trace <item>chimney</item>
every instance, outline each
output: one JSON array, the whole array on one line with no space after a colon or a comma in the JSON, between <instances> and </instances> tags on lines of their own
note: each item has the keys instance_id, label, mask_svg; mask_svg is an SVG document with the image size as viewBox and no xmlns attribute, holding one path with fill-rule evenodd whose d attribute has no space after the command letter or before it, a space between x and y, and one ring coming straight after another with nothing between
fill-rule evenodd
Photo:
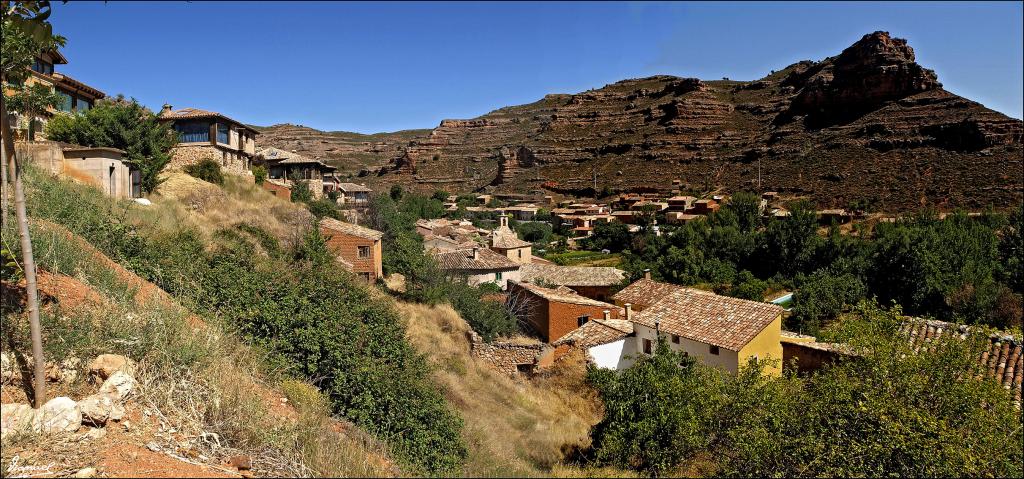
<instances>
[{"instance_id":1,"label":"chimney","mask_svg":"<svg viewBox=\"0 0 1024 479\"><path fill-rule=\"evenodd\" d=\"M165 103L163 105L160 113L162 114L168 112L170 112L172 109L172 105Z\"/></svg>"},{"instance_id":2,"label":"chimney","mask_svg":"<svg viewBox=\"0 0 1024 479\"><path fill-rule=\"evenodd\" d=\"M625 303L624 307L625 309L625 318L628 322L632 320L632 307L631 303Z\"/></svg>"},{"instance_id":3,"label":"chimney","mask_svg":"<svg viewBox=\"0 0 1024 479\"><path fill-rule=\"evenodd\" d=\"M651 270L648 268L643 270L643 278L649 280L651 279Z\"/></svg>"},{"instance_id":4,"label":"chimney","mask_svg":"<svg viewBox=\"0 0 1024 479\"><path fill-rule=\"evenodd\" d=\"M474 260L478 260L479 258L479 247L473 247L472 251L473 253L473 258Z\"/></svg>"},{"instance_id":5,"label":"chimney","mask_svg":"<svg viewBox=\"0 0 1024 479\"><path fill-rule=\"evenodd\" d=\"M500 216L500 226L503 227L508 227L508 215L504 214Z\"/></svg>"},{"instance_id":6,"label":"chimney","mask_svg":"<svg viewBox=\"0 0 1024 479\"><path fill-rule=\"evenodd\" d=\"M603 310L603 319L606 321L610 320L610 310Z\"/></svg>"}]
</instances>

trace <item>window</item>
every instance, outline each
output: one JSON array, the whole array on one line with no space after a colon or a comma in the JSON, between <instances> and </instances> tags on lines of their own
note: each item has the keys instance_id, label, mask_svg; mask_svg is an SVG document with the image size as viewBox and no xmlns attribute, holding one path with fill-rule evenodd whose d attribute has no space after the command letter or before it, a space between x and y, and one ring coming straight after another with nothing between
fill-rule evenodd
<instances>
[{"instance_id":1,"label":"window","mask_svg":"<svg viewBox=\"0 0 1024 479\"><path fill-rule=\"evenodd\" d=\"M581 315L581 316L577 318L577 323L578 327L580 327L587 323L589 320L589 316L587 315Z\"/></svg>"},{"instance_id":2,"label":"window","mask_svg":"<svg viewBox=\"0 0 1024 479\"><path fill-rule=\"evenodd\" d=\"M713 355L719 355L720 353L719 347L714 345L710 345L709 348L709 353Z\"/></svg>"},{"instance_id":3,"label":"window","mask_svg":"<svg viewBox=\"0 0 1024 479\"><path fill-rule=\"evenodd\" d=\"M518 257L521 259L523 257L523 253L521 249L519 250L518 251Z\"/></svg>"},{"instance_id":4,"label":"window","mask_svg":"<svg viewBox=\"0 0 1024 479\"><path fill-rule=\"evenodd\" d=\"M368 283L370 282L370 273L368 272L361 272L360 274L359 272L359 277L364 281Z\"/></svg>"},{"instance_id":5,"label":"window","mask_svg":"<svg viewBox=\"0 0 1024 479\"><path fill-rule=\"evenodd\" d=\"M652 341L649 339L643 339L643 352L646 354L651 355L652 353Z\"/></svg>"},{"instance_id":6,"label":"window","mask_svg":"<svg viewBox=\"0 0 1024 479\"><path fill-rule=\"evenodd\" d=\"M179 134L179 141L183 143L198 142L209 142L209 134L210 124L206 122L193 121L191 122L179 122L174 124L174 128Z\"/></svg>"},{"instance_id":7,"label":"window","mask_svg":"<svg viewBox=\"0 0 1024 479\"><path fill-rule=\"evenodd\" d=\"M57 106L57 109L64 112L71 112L73 108L74 99L72 95L64 91L57 89L56 92L60 98L60 102Z\"/></svg>"},{"instance_id":8,"label":"window","mask_svg":"<svg viewBox=\"0 0 1024 479\"><path fill-rule=\"evenodd\" d=\"M50 75L54 74L54 69L53 64L40 59L36 58L31 69L39 73Z\"/></svg>"},{"instance_id":9,"label":"window","mask_svg":"<svg viewBox=\"0 0 1024 479\"><path fill-rule=\"evenodd\" d=\"M84 113L85 112L92 108L92 103L88 100L80 98L76 102L76 111Z\"/></svg>"},{"instance_id":10,"label":"window","mask_svg":"<svg viewBox=\"0 0 1024 479\"><path fill-rule=\"evenodd\" d=\"M370 246L358 246L358 258L369 258L370 256Z\"/></svg>"},{"instance_id":11,"label":"window","mask_svg":"<svg viewBox=\"0 0 1024 479\"><path fill-rule=\"evenodd\" d=\"M495 279L500 281L501 280L503 279L503 273L501 272L496 272L495 275Z\"/></svg>"},{"instance_id":12,"label":"window","mask_svg":"<svg viewBox=\"0 0 1024 479\"><path fill-rule=\"evenodd\" d=\"M677 335L673 334L671 337L671 339L672 343L676 344L680 344L680 337Z\"/></svg>"},{"instance_id":13,"label":"window","mask_svg":"<svg viewBox=\"0 0 1024 479\"><path fill-rule=\"evenodd\" d=\"M217 123L217 137L216 139L218 143L229 144L229 132L230 130L228 125L224 123Z\"/></svg>"}]
</instances>

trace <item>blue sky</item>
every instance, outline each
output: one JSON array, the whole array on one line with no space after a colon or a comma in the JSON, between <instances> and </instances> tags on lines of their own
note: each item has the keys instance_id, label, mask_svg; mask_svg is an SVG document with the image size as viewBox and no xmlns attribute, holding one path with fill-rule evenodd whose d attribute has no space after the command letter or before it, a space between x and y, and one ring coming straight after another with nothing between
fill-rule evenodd
<instances>
[{"instance_id":1,"label":"blue sky","mask_svg":"<svg viewBox=\"0 0 1024 479\"><path fill-rule=\"evenodd\" d=\"M138 2L55 2L52 20L56 31L69 39L64 52L70 63L58 69L110 94L124 93L157 110L164 103L215 110L244 122L261 125L290 122L327 130L372 132L435 127L443 118L472 118L499 107L532 102L549 93L574 93L628 78L665 74L705 78L756 79L796 61L833 56L868 32L882 29L909 40L921 64L936 71L946 89L1019 119L1022 115L1024 37L1021 2L964 3L416 3Z\"/></svg>"}]
</instances>

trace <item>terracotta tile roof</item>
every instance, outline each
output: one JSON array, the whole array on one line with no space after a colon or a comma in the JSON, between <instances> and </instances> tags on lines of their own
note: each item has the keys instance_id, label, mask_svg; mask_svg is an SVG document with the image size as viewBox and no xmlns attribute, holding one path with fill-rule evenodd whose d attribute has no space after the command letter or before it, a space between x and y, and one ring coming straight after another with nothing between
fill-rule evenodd
<instances>
[{"instance_id":1,"label":"terracotta tile roof","mask_svg":"<svg viewBox=\"0 0 1024 479\"><path fill-rule=\"evenodd\" d=\"M256 152L256 155L261 157L268 162L273 162L278 165L293 164L318 164L327 169L332 168L318 160L311 158L292 152L287 151L272 147L267 147Z\"/></svg>"},{"instance_id":2,"label":"terracotta tile roof","mask_svg":"<svg viewBox=\"0 0 1024 479\"><path fill-rule=\"evenodd\" d=\"M538 285L526 282L520 282L510 281L511 283L547 300L556 302L599 307L606 309L612 312L612 316L620 316L623 310L617 306L588 298L580 295L570 289L561 287L557 289L542 287Z\"/></svg>"},{"instance_id":3,"label":"terracotta tile roof","mask_svg":"<svg viewBox=\"0 0 1024 479\"><path fill-rule=\"evenodd\" d=\"M542 281L549 284L569 286L612 286L620 283L625 276L624 272L616 268L606 267L564 266L545 264L531 264L521 265L522 280L536 283Z\"/></svg>"},{"instance_id":4,"label":"terracotta tile roof","mask_svg":"<svg viewBox=\"0 0 1024 479\"><path fill-rule=\"evenodd\" d=\"M365 186L352 183L340 183L338 188L347 193L350 192L372 192L372 190Z\"/></svg>"},{"instance_id":5,"label":"terracotta tile roof","mask_svg":"<svg viewBox=\"0 0 1024 479\"><path fill-rule=\"evenodd\" d=\"M631 303L634 310L639 311L648 307L673 292L688 289L682 286L667 283L659 282L644 278L633 283L618 292L612 296L613 300L620 303Z\"/></svg>"},{"instance_id":6,"label":"terracotta tile roof","mask_svg":"<svg viewBox=\"0 0 1024 479\"><path fill-rule=\"evenodd\" d=\"M515 232L506 226L501 226L492 232L490 239L491 247L505 249L522 248L532 246L532 243L519 239Z\"/></svg>"},{"instance_id":7,"label":"terracotta tile roof","mask_svg":"<svg viewBox=\"0 0 1024 479\"><path fill-rule=\"evenodd\" d=\"M693 289L684 288L670 293L660 300L634 315L634 322L652 328L660 321L660 327L662 331L703 343L717 346L734 351L739 351L767 326L783 313L783 308L773 304L739 299Z\"/></svg>"},{"instance_id":8,"label":"terracotta tile roof","mask_svg":"<svg viewBox=\"0 0 1024 479\"><path fill-rule=\"evenodd\" d=\"M1020 403L1022 395L1022 376L1024 376L1024 346L1021 338L1006 334L990 334L988 348L981 352L978 358L978 363L984 368L986 377L994 379L1007 389L1013 391L1016 401ZM929 343L934 341L943 336L954 335L961 338L966 338L970 327L936 320L913 319L906 322L901 326L901 330L908 336L916 351L927 348Z\"/></svg>"},{"instance_id":9,"label":"terracotta tile roof","mask_svg":"<svg viewBox=\"0 0 1024 479\"><path fill-rule=\"evenodd\" d=\"M503 255L482 247L476 249L478 256L474 260L474 249L470 248L455 251L443 252L434 252L433 256L443 270L458 271L503 271L519 269L519 264L514 262Z\"/></svg>"},{"instance_id":10,"label":"terracotta tile roof","mask_svg":"<svg viewBox=\"0 0 1024 479\"><path fill-rule=\"evenodd\" d=\"M350 223L343 222L332 218L323 218L319 223L321 227L340 232L346 234L373 240L380 240L384 234L375 230Z\"/></svg>"},{"instance_id":11,"label":"terracotta tile roof","mask_svg":"<svg viewBox=\"0 0 1024 479\"><path fill-rule=\"evenodd\" d=\"M190 119L212 118L224 120L242 127L258 135L260 132L238 121L217 112L209 111L191 107L181 108L182 109L162 111L159 115L160 119L165 120Z\"/></svg>"},{"instance_id":12,"label":"terracotta tile roof","mask_svg":"<svg viewBox=\"0 0 1024 479\"><path fill-rule=\"evenodd\" d=\"M593 319L551 344L557 346L564 344L571 345L582 348L587 348L617 341L628 336L633 333L633 323L628 321L611 319L607 320L601 319Z\"/></svg>"}]
</instances>

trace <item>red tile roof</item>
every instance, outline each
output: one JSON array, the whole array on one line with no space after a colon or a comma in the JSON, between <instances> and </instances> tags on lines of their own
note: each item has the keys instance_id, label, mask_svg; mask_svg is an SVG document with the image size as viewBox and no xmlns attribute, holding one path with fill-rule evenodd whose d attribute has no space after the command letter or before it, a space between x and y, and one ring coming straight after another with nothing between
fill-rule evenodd
<instances>
[{"instance_id":1,"label":"red tile roof","mask_svg":"<svg viewBox=\"0 0 1024 479\"><path fill-rule=\"evenodd\" d=\"M1022 338L1004 334L990 334L988 348L982 351L978 358L978 362L984 368L986 377L992 378L1009 390L1013 391L1016 401L1020 403L1022 395L1022 377L1024 377L1024 348ZM966 337L970 327L963 325L934 320L915 319L905 322L900 329L908 336L916 351L928 347L928 343L932 342L943 336L954 335L961 338Z\"/></svg>"},{"instance_id":2,"label":"red tile roof","mask_svg":"<svg viewBox=\"0 0 1024 479\"><path fill-rule=\"evenodd\" d=\"M612 296L613 300L620 303L630 303L634 309L638 311L646 308L673 292L686 289L685 287L667 283L659 282L644 278L633 283Z\"/></svg>"},{"instance_id":3,"label":"red tile roof","mask_svg":"<svg viewBox=\"0 0 1024 479\"><path fill-rule=\"evenodd\" d=\"M624 271L611 267L562 266L551 264L539 264L531 263L521 266L522 280L536 283L542 281L546 283L571 287L594 286L612 286L620 283L624 277Z\"/></svg>"},{"instance_id":4,"label":"red tile roof","mask_svg":"<svg viewBox=\"0 0 1024 479\"><path fill-rule=\"evenodd\" d=\"M662 331L706 344L718 346L733 351L739 351L785 311L777 305L717 295L713 293L684 288L670 293L660 300L634 315L634 322L654 329L659 322Z\"/></svg>"},{"instance_id":5,"label":"red tile roof","mask_svg":"<svg viewBox=\"0 0 1024 479\"><path fill-rule=\"evenodd\" d=\"M583 348L588 348L617 341L628 336L633 333L633 323L623 320L605 319L593 319L554 342L554 346L565 344Z\"/></svg>"},{"instance_id":6,"label":"red tile roof","mask_svg":"<svg viewBox=\"0 0 1024 479\"><path fill-rule=\"evenodd\" d=\"M384 234L375 230L350 223L343 222L332 218L325 217L319 223L321 227L346 234L363 238L374 240L380 240Z\"/></svg>"},{"instance_id":7,"label":"red tile roof","mask_svg":"<svg viewBox=\"0 0 1024 479\"><path fill-rule=\"evenodd\" d=\"M519 264L514 262L503 255L486 248L476 248L478 257L474 258L474 249L469 248L461 250L446 252L434 252L433 256L442 269L454 271L503 271L519 269Z\"/></svg>"},{"instance_id":8,"label":"red tile roof","mask_svg":"<svg viewBox=\"0 0 1024 479\"><path fill-rule=\"evenodd\" d=\"M219 113L190 107L187 107L176 110L162 111L159 116L163 120L192 119L211 118L224 120L238 125L256 134L260 134L260 132L238 121Z\"/></svg>"},{"instance_id":9,"label":"red tile roof","mask_svg":"<svg viewBox=\"0 0 1024 479\"><path fill-rule=\"evenodd\" d=\"M615 316L619 316L622 309L614 305L585 297L580 295L568 288L560 287L556 289L543 287L526 282L513 282L514 285L522 288L540 297L550 301L588 306L601 307L610 311Z\"/></svg>"}]
</instances>

